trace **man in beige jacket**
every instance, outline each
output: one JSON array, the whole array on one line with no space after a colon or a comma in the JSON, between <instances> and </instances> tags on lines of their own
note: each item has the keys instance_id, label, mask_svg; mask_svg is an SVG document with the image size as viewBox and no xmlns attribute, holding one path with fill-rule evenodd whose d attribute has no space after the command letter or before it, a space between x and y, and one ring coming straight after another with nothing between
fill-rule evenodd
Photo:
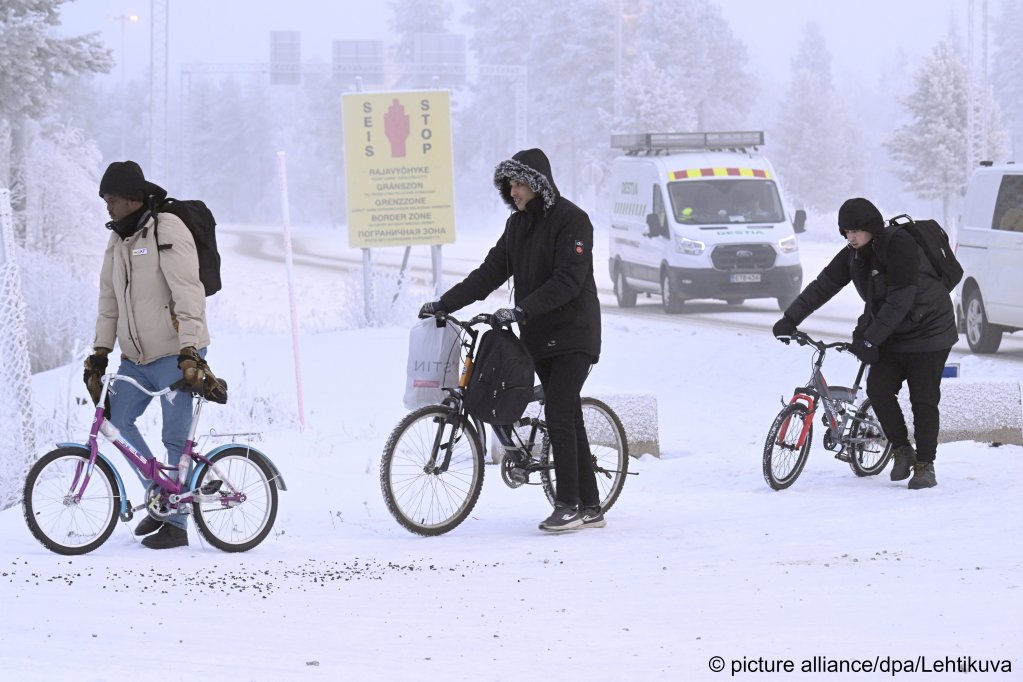
<instances>
[{"instance_id":1,"label":"man in beige jacket","mask_svg":"<svg viewBox=\"0 0 1023 682\"><path fill-rule=\"evenodd\" d=\"M101 269L99 302L93 353L85 362L85 380L95 400L98 394L99 378L106 370L108 356L117 341L122 356L118 374L130 376L151 391L159 391L182 379L183 371L205 366L204 358L210 339L206 321L204 288L200 278L197 252L193 237L183 222L171 213L154 214L150 209L166 199L167 191L145 179L141 168L134 161L112 162L101 180L99 193L105 202L111 220L106 226L111 232ZM135 423L153 399L124 381L110 400L110 421L145 458L154 458ZM192 412L192 394L179 391L173 401L160 400L163 420L162 437L170 465L176 466L188 436ZM134 530L147 548L162 549L188 545L185 517L175 515L163 521L147 515Z\"/></svg>"}]
</instances>

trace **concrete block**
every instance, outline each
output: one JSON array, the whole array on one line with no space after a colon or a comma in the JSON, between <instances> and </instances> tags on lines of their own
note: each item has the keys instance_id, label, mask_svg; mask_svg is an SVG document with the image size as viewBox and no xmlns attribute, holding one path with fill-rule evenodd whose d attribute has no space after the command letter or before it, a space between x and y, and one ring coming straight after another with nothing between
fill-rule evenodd
<instances>
[{"instance_id":1,"label":"concrete block","mask_svg":"<svg viewBox=\"0 0 1023 682\"><path fill-rule=\"evenodd\" d=\"M1023 445L1023 406L1020 382L1015 380L950 378L942 381L941 388L939 443L962 441L993 442ZM904 386L899 398L910 434L913 435L913 418L908 389Z\"/></svg>"}]
</instances>

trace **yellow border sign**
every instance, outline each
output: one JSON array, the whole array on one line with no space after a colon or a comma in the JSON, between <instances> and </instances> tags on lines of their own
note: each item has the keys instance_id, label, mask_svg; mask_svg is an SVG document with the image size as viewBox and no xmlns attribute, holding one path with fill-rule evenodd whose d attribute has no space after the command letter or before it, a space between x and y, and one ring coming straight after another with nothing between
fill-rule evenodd
<instances>
[{"instance_id":1,"label":"yellow border sign","mask_svg":"<svg viewBox=\"0 0 1023 682\"><path fill-rule=\"evenodd\" d=\"M361 248L451 243L455 238L452 154L449 93L445 91L407 91L388 93L353 93L342 96L349 235L349 246Z\"/></svg>"}]
</instances>

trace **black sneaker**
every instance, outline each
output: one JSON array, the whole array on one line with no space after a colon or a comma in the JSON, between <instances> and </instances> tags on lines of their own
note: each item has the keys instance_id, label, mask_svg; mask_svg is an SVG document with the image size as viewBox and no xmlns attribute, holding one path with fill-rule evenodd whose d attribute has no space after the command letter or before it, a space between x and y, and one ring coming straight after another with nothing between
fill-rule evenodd
<instances>
[{"instance_id":1,"label":"black sneaker","mask_svg":"<svg viewBox=\"0 0 1023 682\"><path fill-rule=\"evenodd\" d=\"M606 526L606 521L599 507L599 506L582 507L582 528L602 528Z\"/></svg>"},{"instance_id":2,"label":"black sneaker","mask_svg":"<svg viewBox=\"0 0 1023 682\"><path fill-rule=\"evenodd\" d=\"M556 502L554 510L550 516L539 524L539 529L550 532L557 532L576 529L580 528L583 524L582 513L577 506L571 505L561 502Z\"/></svg>"},{"instance_id":3,"label":"black sneaker","mask_svg":"<svg viewBox=\"0 0 1023 682\"><path fill-rule=\"evenodd\" d=\"M163 549L179 547L188 545L187 531L186 530L170 524L164 524L156 534L145 537L142 541L142 545L152 549Z\"/></svg>"},{"instance_id":4,"label":"black sneaker","mask_svg":"<svg viewBox=\"0 0 1023 682\"><path fill-rule=\"evenodd\" d=\"M890 480L895 481L901 481L910 477L913 466L916 462L916 453L912 446L907 444L893 449L893 455L894 463L890 475Z\"/></svg>"},{"instance_id":5,"label":"black sneaker","mask_svg":"<svg viewBox=\"0 0 1023 682\"><path fill-rule=\"evenodd\" d=\"M914 468L914 473L908 484L908 489L921 489L935 487L937 484L933 462L916 462Z\"/></svg>"},{"instance_id":6,"label":"black sneaker","mask_svg":"<svg viewBox=\"0 0 1023 682\"><path fill-rule=\"evenodd\" d=\"M134 535L139 536L145 536L157 531L164 525L162 521L157 520L152 517L147 515L136 527L134 531Z\"/></svg>"}]
</instances>

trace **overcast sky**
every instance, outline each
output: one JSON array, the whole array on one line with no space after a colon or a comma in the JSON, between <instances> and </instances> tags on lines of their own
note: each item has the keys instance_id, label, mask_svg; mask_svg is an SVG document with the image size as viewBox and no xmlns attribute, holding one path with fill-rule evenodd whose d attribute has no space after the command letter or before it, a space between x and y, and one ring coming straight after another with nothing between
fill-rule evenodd
<instances>
[{"instance_id":1,"label":"overcast sky","mask_svg":"<svg viewBox=\"0 0 1023 682\"><path fill-rule=\"evenodd\" d=\"M748 45L751 69L769 85L787 83L791 59L806 21L817 21L831 49L837 85L853 73L860 80L876 77L890 52L900 46L915 64L953 24L965 42L969 0L859 0L855 3L818 0L728 0L720 4L736 35ZM384 0L272 0L170 0L170 77L174 81L182 63L204 62L214 64L262 63L268 60L270 30L301 30L303 58L330 61L331 41L338 39L387 39L388 3ZM145 76L149 63L149 2L145 0L74 0L63 7L63 30L69 34L99 31L120 63L122 31L127 79ZM455 0L456 15L462 15L469 0ZM129 23L117 18L133 14L140 16L139 23ZM1000 1L990 0L990 15L996 17ZM509 21L509 30L521 30L522 25ZM109 77L119 78L119 65Z\"/></svg>"}]
</instances>

